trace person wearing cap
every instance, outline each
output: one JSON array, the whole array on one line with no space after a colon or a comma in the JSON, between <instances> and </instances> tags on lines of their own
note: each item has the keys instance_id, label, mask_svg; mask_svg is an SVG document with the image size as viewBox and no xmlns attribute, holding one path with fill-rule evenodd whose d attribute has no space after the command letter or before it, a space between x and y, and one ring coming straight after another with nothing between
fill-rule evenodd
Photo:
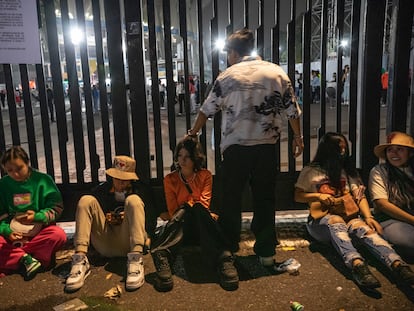
<instances>
[{"instance_id":1,"label":"person wearing cap","mask_svg":"<svg viewBox=\"0 0 414 311\"><path fill-rule=\"evenodd\" d=\"M394 245L401 254L414 258L414 150L414 140L412 136L401 132L392 132L387 137L387 143L377 145L374 149L375 155L380 159L385 161L373 167L370 173L368 188L375 210L374 216L380 223L383 228L383 234L384 238Z\"/></svg>"},{"instance_id":2,"label":"person wearing cap","mask_svg":"<svg viewBox=\"0 0 414 311\"><path fill-rule=\"evenodd\" d=\"M368 201L365 196L365 188L349 152L349 142L342 133L329 132L321 137L316 153L311 163L302 169L295 185L295 202L308 203L310 214L307 225L307 230L314 239L320 242L331 244L335 249L342 259L346 267L350 269L355 282L360 287L366 289L372 289L380 287L381 283L370 270L363 256L353 244L357 241L369 251L394 274L394 278L399 282L407 284L414 285L414 273L410 268L395 251L389 243L380 236L382 229L377 221L373 219ZM353 205L357 205L357 214L354 213Z\"/></svg>"},{"instance_id":3,"label":"person wearing cap","mask_svg":"<svg viewBox=\"0 0 414 311\"><path fill-rule=\"evenodd\" d=\"M193 126L188 132L188 136L196 136L209 118L214 116L218 111L222 111L221 136L222 172L223 198L218 222L232 246L223 255L220 269L221 280L224 284L228 281L238 282L237 271L231 264L234 252L239 249L241 226L241 202L246 183L250 183L252 191L254 215L251 228L256 238L254 250L263 265L273 267L276 243L275 220L275 187L278 168L276 146L283 125L282 118L287 118L293 133L292 147L294 157L299 156L303 150L303 137L301 133L300 120L301 111L296 100L294 89L288 76L280 66L263 60L258 56L252 56L255 38L252 31L244 28L230 35L226 41L227 60L230 66L218 76L207 98L201 107Z\"/></svg>"},{"instance_id":4,"label":"person wearing cap","mask_svg":"<svg viewBox=\"0 0 414 311\"><path fill-rule=\"evenodd\" d=\"M99 184L90 194L82 196L78 202L75 219L76 223L76 230L74 239L75 253L72 258L72 268L66 281L65 288L66 292L74 292L82 287L86 278L90 273L90 265L86 255L91 242L96 251L104 257L112 257L127 256L127 272L125 288L129 291L135 290L143 285L145 280L144 275L143 253L147 238L151 238L155 230L156 222L156 213L153 207L153 200L149 188L140 180L136 173L136 163L134 159L128 156L120 155L114 157L113 166L105 171L111 180Z\"/></svg>"}]
</instances>

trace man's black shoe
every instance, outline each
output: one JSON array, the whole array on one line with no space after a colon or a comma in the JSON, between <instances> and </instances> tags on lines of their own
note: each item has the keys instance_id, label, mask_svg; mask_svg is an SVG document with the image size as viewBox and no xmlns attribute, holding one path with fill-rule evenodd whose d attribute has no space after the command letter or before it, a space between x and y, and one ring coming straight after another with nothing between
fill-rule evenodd
<instances>
[{"instance_id":1,"label":"man's black shoe","mask_svg":"<svg viewBox=\"0 0 414 311\"><path fill-rule=\"evenodd\" d=\"M219 259L218 266L218 273L221 287L226 290L231 291L237 289L239 284L239 279L237 270L234 265L234 258L231 253L226 251L227 252L223 252Z\"/></svg>"},{"instance_id":2,"label":"man's black shoe","mask_svg":"<svg viewBox=\"0 0 414 311\"><path fill-rule=\"evenodd\" d=\"M170 291L173 287L173 280L168 258L168 251L157 251L152 254L153 259L156 270L157 278L155 286L158 291Z\"/></svg>"},{"instance_id":3,"label":"man's black shoe","mask_svg":"<svg viewBox=\"0 0 414 311\"><path fill-rule=\"evenodd\" d=\"M399 265L393 268L392 269L395 276L398 280L399 281L403 282L410 285L414 285L414 273L408 265L403 264L399 264Z\"/></svg>"},{"instance_id":4,"label":"man's black shoe","mask_svg":"<svg viewBox=\"0 0 414 311\"><path fill-rule=\"evenodd\" d=\"M355 281L359 286L372 289L380 287L381 285L377 278L371 273L368 267L364 262L353 267L352 272L353 277Z\"/></svg>"}]
</instances>

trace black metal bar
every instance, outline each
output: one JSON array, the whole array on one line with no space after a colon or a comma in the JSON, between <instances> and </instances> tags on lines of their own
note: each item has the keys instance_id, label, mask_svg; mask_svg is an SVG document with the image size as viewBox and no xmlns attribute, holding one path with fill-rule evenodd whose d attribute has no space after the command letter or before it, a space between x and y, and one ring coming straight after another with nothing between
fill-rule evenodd
<instances>
[{"instance_id":1,"label":"black metal bar","mask_svg":"<svg viewBox=\"0 0 414 311\"><path fill-rule=\"evenodd\" d=\"M336 98L337 102L336 109L336 131L341 133L342 129L342 115L341 102L343 89L342 74L343 73L342 64L343 48L341 44L341 40L343 39L344 17L344 4L345 0L336 0L336 8L335 12L337 24L336 23L337 35L337 87Z\"/></svg>"},{"instance_id":2,"label":"black metal bar","mask_svg":"<svg viewBox=\"0 0 414 311\"><path fill-rule=\"evenodd\" d=\"M215 48L215 41L218 37L218 5L217 0L213 0L213 17L210 22L211 32L212 68L212 73L213 75L212 82L213 84L219 74L219 55L220 51ZM215 167L217 173L221 164L221 154L220 150L221 134L221 112L217 112L214 117L214 143L215 149L214 148L215 163ZM230 16L232 16L232 10L230 10ZM230 21L231 26L232 21Z\"/></svg>"},{"instance_id":3,"label":"black metal bar","mask_svg":"<svg viewBox=\"0 0 414 311\"><path fill-rule=\"evenodd\" d=\"M249 28L249 0L244 0L244 26L245 28Z\"/></svg>"},{"instance_id":4,"label":"black metal bar","mask_svg":"<svg viewBox=\"0 0 414 311\"><path fill-rule=\"evenodd\" d=\"M295 47L296 41L295 43L296 34L295 36L296 28L296 21L295 23L296 15L296 0L291 0L291 17L289 22L287 26L287 42L288 58L287 73L292 83L292 87L294 88L295 74L296 54L295 51L296 51ZM292 148L288 148L288 167L290 174L296 171L296 162L293 157L293 152ZM292 130L288 125L288 146L290 146L289 142L290 142L293 135Z\"/></svg>"},{"instance_id":5,"label":"black metal bar","mask_svg":"<svg viewBox=\"0 0 414 311\"><path fill-rule=\"evenodd\" d=\"M361 100L360 117L362 125L359 129L360 131L360 144L361 148L360 157L363 161L361 174L363 179L367 182L370 169L379 162L373 153L374 146L378 144L379 139L378 135L379 131L380 117L380 104L379 79L381 71L381 67L383 46L383 34L385 15L386 0L366 0L365 5L362 9L365 14L363 18L365 29L360 30L363 35L363 41L360 48L363 50L361 68L362 72L361 91Z\"/></svg>"},{"instance_id":6,"label":"black metal bar","mask_svg":"<svg viewBox=\"0 0 414 311\"><path fill-rule=\"evenodd\" d=\"M164 167L163 160L161 128L160 107L160 103L158 81L159 77L158 76L157 53L156 49L157 47L156 40L155 17L155 7L154 0L147 0L147 6L149 38L149 43L151 74L151 93L153 108L153 118L154 126L156 161L157 179L162 180L164 176ZM188 92L188 86L187 89Z\"/></svg>"},{"instance_id":7,"label":"black metal bar","mask_svg":"<svg viewBox=\"0 0 414 311\"><path fill-rule=\"evenodd\" d=\"M388 93L390 97L387 116L387 130L392 131L397 130L403 132L407 132L407 108L409 88L408 80L409 72L410 55L412 50L411 44L412 36L414 2L405 0L393 0L393 11L391 23L390 46L389 71Z\"/></svg>"},{"instance_id":8,"label":"black metal bar","mask_svg":"<svg viewBox=\"0 0 414 311\"><path fill-rule=\"evenodd\" d=\"M184 78L185 100L186 122L186 129L189 129L191 126L191 120L190 116L191 110L189 87L189 68L188 61L189 63L188 48L187 22L186 1L184 0L179 0L179 5L180 27L180 35L182 38L183 49L184 63Z\"/></svg>"},{"instance_id":9,"label":"black metal bar","mask_svg":"<svg viewBox=\"0 0 414 311\"><path fill-rule=\"evenodd\" d=\"M171 153L171 159L173 164L173 155L176 144L176 136L175 107L176 91L176 87L173 78L172 48L171 31L171 14L170 1L163 0L163 9L164 31L164 39L165 65L167 85L167 98L168 120L169 144L170 149Z\"/></svg>"},{"instance_id":10,"label":"black metal bar","mask_svg":"<svg viewBox=\"0 0 414 311\"><path fill-rule=\"evenodd\" d=\"M271 47L272 51L272 62L278 64L279 64L280 60L280 53L279 49L280 41L280 0L275 0L275 8L274 25L271 30L271 37L272 43ZM280 173L281 162L280 145L280 138L276 143L276 153L277 169Z\"/></svg>"},{"instance_id":11,"label":"black metal bar","mask_svg":"<svg viewBox=\"0 0 414 311\"><path fill-rule=\"evenodd\" d=\"M96 184L98 183L98 170L100 166L99 156L97 153L96 141L95 136L94 111L92 104L92 97L90 75L88 56L87 42L86 38L80 42L80 52L82 69L83 85L86 113L87 134L89 151L89 157L92 182ZM77 20L78 26L83 33L86 34L85 14L84 9L83 0L76 0L76 8ZM99 16L95 17L99 19Z\"/></svg>"},{"instance_id":12,"label":"black metal bar","mask_svg":"<svg viewBox=\"0 0 414 311\"><path fill-rule=\"evenodd\" d=\"M198 56L200 72L199 73L199 96L200 104L202 104L206 96L205 92L206 88L205 82L204 65L204 55L203 51L204 51L203 45L204 39L203 35L204 31L203 26L203 15L202 0L197 0L197 7L198 29ZM206 126L204 125L202 130L202 134L200 138L200 141L205 151L207 151L207 135ZM207 157L205 165L207 166L208 162Z\"/></svg>"},{"instance_id":13,"label":"black metal bar","mask_svg":"<svg viewBox=\"0 0 414 311\"><path fill-rule=\"evenodd\" d=\"M68 133L64 92L60 62L59 51L59 43L58 36L55 13L55 5L53 0L45 0L45 17L47 36L49 54L51 69L51 75L53 83L53 87L54 103L56 111L57 130L62 180L62 184L69 184L68 156L67 151ZM36 70L38 78L39 89L39 93L41 104L47 102L45 88L43 69L37 66ZM48 173L51 174L50 167L52 167L52 156L48 157L48 152L52 150L51 146L48 141L44 139L44 147L46 158L46 164L48 168ZM42 129L43 133L50 131L48 128L48 117L46 120L42 117Z\"/></svg>"},{"instance_id":14,"label":"black metal bar","mask_svg":"<svg viewBox=\"0 0 414 311\"><path fill-rule=\"evenodd\" d=\"M44 152L47 172L50 176L55 177L55 173L53 159L53 154L52 141L48 110L47 103L46 86L44 73L42 64L36 64L36 71L38 92L40 107L41 118L43 139ZM54 104L56 108L56 98L54 95ZM61 165L65 166L62 162ZM63 87L61 90L63 93ZM55 109L57 114L57 109Z\"/></svg>"},{"instance_id":15,"label":"black metal bar","mask_svg":"<svg viewBox=\"0 0 414 311\"><path fill-rule=\"evenodd\" d=\"M265 23L264 16L264 10L265 12L264 5L264 0L259 0L259 25L256 31L257 54L264 58L264 21Z\"/></svg>"},{"instance_id":16,"label":"black metal bar","mask_svg":"<svg viewBox=\"0 0 414 311\"><path fill-rule=\"evenodd\" d=\"M272 61L275 63L279 64L279 57L280 59L279 52L279 48L280 20L280 0L275 0L275 21L274 26L273 26L271 31L272 41Z\"/></svg>"},{"instance_id":17,"label":"black metal bar","mask_svg":"<svg viewBox=\"0 0 414 311\"><path fill-rule=\"evenodd\" d=\"M321 70L320 89L321 93L320 98L320 126L318 130L318 138L322 137L326 131L326 103L327 105L326 97L326 93L327 71L326 72L327 64L327 45L328 23L328 0L322 0L321 31L321 47L320 45L321 53Z\"/></svg>"},{"instance_id":18,"label":"black metal bar","mask_svg":"<svg viewBox=\"0 0 414 311\"><path fill-rule=\"evenodd\" d=\"M105 19L107 30L107 41L109 65L111 84L111 99L113 122L114 126L113 127L115 142L115 153L117 154L130 155L131 151L130 144L130 133L126 93L126 88L122 46L122 32L120 8L120 4L118 1L106 0L104 2Z\"/></svg>"},{"instance_id":19,"label":"black metal bar","mask_svg":"<svg viewBox=\"0 0 414 311\"><path fill-rule=\"evenodd\" d=\"M112 158L110 134L109 124L108 101L107 87L106 85L105 66L103 52L102 25L100 17L100 0L92 0L92 9L94 18L93 21L94 27L95 43L97 66L99 86L101 119L102 132L103 138L104 155L105 159L105 167L109 168L112 164Z\"/></svg>"},{"instance_id":20,"label":"black metal bar","mask_svg":"<svg viewBox=\"0 0 414 311\"><path fill-rule=\"evenodd\" d=\"M354 162L356 161L357 143L357 119L358 115L357 106L357 97L359 84L358 81L358 71L356 70L359 66L358 50L359 46L360 34L360 19L361 1L353 1L352 6L352 16L351 35L351 39L350 68L355 68L350 71L350 105L349 110L348 137L350 142L352 142L351 151L351 156Z\"/></svg>"},{"instance_id":21,"label":"black metal bar","mask_svg":"<svg viewBox=\"0 0 414 311\"><path fill-rule=\"evenodd\" d=\"M28 149L31 161L30 162L31 166L38 169L38 163L36 147L36 139L33 115L31 96L29 85L29 80L28 76L27 65L21 64L19 66L20 70L21 82L23 90L24 109L25 113L25 118L27 138Z\"/></svg>"},{"instance_id":22,"label":"black metal bar","mask_svg":"<svg viewBox=\"0 0 414 311\"><path fill-rule=\"evenodd\" d=\"M307 0L307 9L303 17L303 21L302 30L303 34L302 43L302 60L303 64L302 73L302 105L303 113L302 117L303 125L302 123L303 130L304 142L305 148L303 154L303 163L309 163L310 157L310 143L311 139L310 126L311 112L310 107L312 99L311 98L310 73L311 73L311 57L312 23L311 16L312 12L311 5L311 0Z\"/></svg>"},{"instance_id":23,"label":"black metal bar","mask_svg":"<svg viewBox=\"0 0 414 311\"><path fill-rule=\"evenodd\" d=\"M141 6L139 1L127 0L125 3L125 17L127 33L127 49L129 73L130 97L132 128L132 132L134 144L134 154L137 161L137 172L140 179L149 184L151 176L149 143L148 128L149 130L146 96L146 88L142 86L146 84L144 65L144 52L142 47L143 37L142 27Z\"/></svg>"},{"instance_id":24,"label":"black metal bar","mask_svg":"<svg viewBox=\"0 0 414 311\"><path fill-rule=\"evenodd\" d=\"M75 156L77 183L84 183L85 157L85 151L83 137L83 132L82 117L80 92L76 64L76 55L75 48L70 36L70 31L71 23L70 25L68 2L67 0L60 0L61 7L62 25L65 48L66 62L69 87L69 97L71 110L73 139Z\"/></svg>"},{"instance_id":25,"label":"black metal bar","mask_svg":"<svg viewBox=\"0 0 414 311\"><path fill-rule=\"evenodd\" d=\"M6 86L7 94L7 101L9 109L9 113L10 123L12 138L12 145L20 145L20 136L18 124L17 109L16 105L15 92L13 85L13 81L12 74L11 65L4 65L4 70Z\"/></svg>"}]
</instances>

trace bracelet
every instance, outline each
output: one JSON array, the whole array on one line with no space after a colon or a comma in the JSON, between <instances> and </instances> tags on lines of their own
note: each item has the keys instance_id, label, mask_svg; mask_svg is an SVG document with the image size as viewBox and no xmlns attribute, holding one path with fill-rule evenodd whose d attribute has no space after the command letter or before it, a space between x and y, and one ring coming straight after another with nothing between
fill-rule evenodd
<instances>
[{"instance_id":1,"label":"bracelet","mask_svg":"<svg viewBox=\"0 0 414 311\"><path fill-rule=\"evenodd\" d=\"M199 132L197 132L194 134L192 134L193 130L194 129L190 129L187 131L187 135L191 137L197 137L199 134Z\"/></svg>"},{"instance_id":2,"label":"bracelet","mask_svg":"<svg viewBox=\"0 0 414 311\"><path fill-rule=\"evenodd\" d=\"M294 138L297 139L298 138L303 139L303 135L299 134L300 135L294 135Z\"/></svg>"}]
</instances>

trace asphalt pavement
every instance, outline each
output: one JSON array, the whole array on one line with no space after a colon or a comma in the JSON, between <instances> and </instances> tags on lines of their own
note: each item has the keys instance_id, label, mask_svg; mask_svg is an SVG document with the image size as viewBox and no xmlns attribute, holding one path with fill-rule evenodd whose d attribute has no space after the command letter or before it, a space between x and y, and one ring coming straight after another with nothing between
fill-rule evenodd
<instances>
[{"instance_id":1,"label":"asphalt pavement","mask_svg":"<svg viewBox=\"0 0 414 311\"><path fill-rule=\"evenodd\" d=\"M17 274L0 278L0 310L30 311L43 310L76 310L70 307L59 309L59 305L66 303L73 306L73 299L79 299L88 306L88 310L284 310L291 310L290 301L296 301L303 305L305 310L335 310L339 311L376 310L414 310L414 288L396 284L390 272L377 261L362 250L369 263L370 268L383 286L377 290L368 292L361 289L353 282L350 272L345 268L341 259L331 247L300 238L283 239L277 248L276 261L281 262L289 258L295 258L301 265L297 276L287 273L277 274L261 266L252 250L254 239L247 229L243 234L240 251L236 255L236 263L240 278L239 290L229 292L222 289L219 285L215 271L204 265L198 247L187 247L182 249L173 267L174 288L170 292L162 293L154 289L155 270L149 253L144 256L146 282L141 288L133 292L125 292L124 285L126 258L105 259L92 252L89 257L92 264L92 272L81 289L74 293L68 294L64 292L64 280L70 269L70 257L73 251L69 242L67 249L58 253L56 267L52 270L40 273L31 281L24 281L21 275ZM112 297L105 297L105 293L112 290Z\"/></svg>"}]
</instances>

